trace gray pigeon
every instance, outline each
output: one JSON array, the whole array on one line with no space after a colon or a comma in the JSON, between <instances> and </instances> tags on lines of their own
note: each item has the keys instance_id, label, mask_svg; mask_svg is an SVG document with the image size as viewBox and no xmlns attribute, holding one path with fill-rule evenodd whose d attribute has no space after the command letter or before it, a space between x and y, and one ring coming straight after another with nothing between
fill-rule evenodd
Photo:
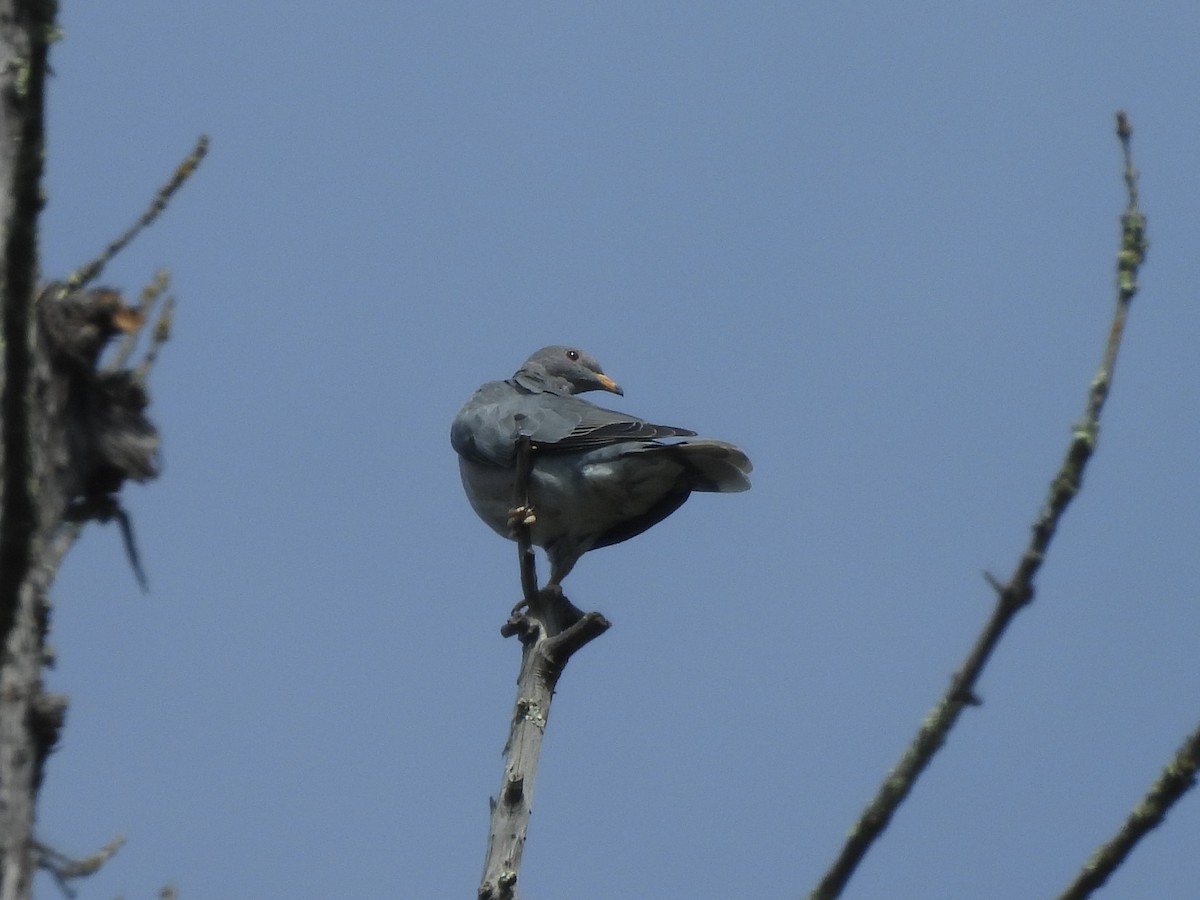
<instances>
[{"instance_id":1,"label":"gray pigeon","mask_svg":"<svg viewBox=\"0 0 1200 900\"><path fill-rule=\"evenodd\" d=\"M552 565L548 587L557 588L584 552L633 538L680 508L692 491L732 492L748 490L752 466L746 455L733 445L711 439L662 443L656 438L687 438L697 433L681 428L651 424L631 415L602 408L573 395L592 390L624 393L592 357L567 346L548 346L534 353L509 380L484 383L458 412L451 429L451 444L458 454L464 490L476 514L496 532L511 539L518 439L528 434L534 449L529 489L532 543L545 549Z\"/></svg>"}]
</instances>

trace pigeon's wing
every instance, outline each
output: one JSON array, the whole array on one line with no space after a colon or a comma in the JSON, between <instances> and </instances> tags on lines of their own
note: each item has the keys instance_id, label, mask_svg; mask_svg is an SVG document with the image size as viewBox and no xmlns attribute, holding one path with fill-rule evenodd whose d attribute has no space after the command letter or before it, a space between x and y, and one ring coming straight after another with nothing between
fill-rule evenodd
<instances>
[{"instance_id":1,"label":"pigeon's wing","mask_svg":"<svg viewBox=\"0 0 1200 900\"><path fill-rule=\"evenodd\" d=\"M508 382L492 382L481 387L460 411L451 428L451 443L460 456L493 465L511 465L515 457L516 446L520 436L528 436L541 452L577 452L626 441L647 440L659 437L692 437L696 432L670 426L655 425L628 414L602 408L576 397L548 393L528 393Z\"/></svg>"},{"instance_id":2,"label":"pigeon's wing","mask_svg":"<svg viewBox=\"0 0 1200 900\"><path fill-rule=\"evenodd\" d=\"M694 431L676 427L653 424L629 414L600 407L576 397L550 396L544 406L553 418L555 426L560 427L563 422L574 422L573 427L565 434L558 434L556 429L543 427L530 436L542 452L578 452L630 441L640 441L666 437L687 437L696 435Z\"/></svg>"}]
</instances>

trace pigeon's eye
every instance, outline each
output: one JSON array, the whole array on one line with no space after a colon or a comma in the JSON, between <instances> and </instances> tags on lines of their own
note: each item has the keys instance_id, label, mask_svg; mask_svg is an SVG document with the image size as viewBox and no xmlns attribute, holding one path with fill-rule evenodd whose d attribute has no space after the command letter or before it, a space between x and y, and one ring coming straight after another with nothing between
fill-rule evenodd
<instances>
[{"instance_id":1,"label":"pigeon's eye","mask_svg":"<svg viewBox=\"0 0 1200 900\"><path fill-rule=\"evenodd\" d=\"M568 349L565 354L569 360L574 361L578 361L580 357L579 351L572 349Z\"/></svg>"}]
</instances>

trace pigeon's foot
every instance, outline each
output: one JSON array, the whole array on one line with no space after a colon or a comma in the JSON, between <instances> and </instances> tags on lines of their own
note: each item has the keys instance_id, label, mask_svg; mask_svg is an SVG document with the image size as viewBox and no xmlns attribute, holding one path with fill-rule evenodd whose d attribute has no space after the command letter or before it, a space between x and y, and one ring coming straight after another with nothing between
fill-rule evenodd
<instances>
[{"instance_id":1,"label":"pigeon's foot","mask_svg":"<svg viewBox=\"0 0 1200 900\"><path fill-rule=\"evenodd\" d=\"M513 508L508 511L507 518L507 526L511 532L515 532L519 526L529 527L536 523L536 517L532 507L527 505Z\"/></svg>"}]
</instances>

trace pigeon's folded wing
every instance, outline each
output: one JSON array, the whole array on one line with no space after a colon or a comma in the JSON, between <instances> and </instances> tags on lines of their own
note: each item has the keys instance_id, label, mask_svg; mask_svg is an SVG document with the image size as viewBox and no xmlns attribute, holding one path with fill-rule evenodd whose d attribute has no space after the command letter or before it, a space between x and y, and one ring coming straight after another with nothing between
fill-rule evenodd
<instances>
[{"instance_id":1,"label":"pigeon's folded wing","mask_svg":"<svg viewBox=\"0 0 1200 900\"><path fill-rule=\"evenodd\" d=\"M527 436L541 452L578 452L624 441L694 436L695 432L681 428L651 424L628 414L602 408L573 396L564 396L546 392L530 394L508 382L492 382L481 388L460 411L451 428L451 443L460 455L479 462L502 466L512 465L520 436Z\"/></svg>"}]
</instances>

